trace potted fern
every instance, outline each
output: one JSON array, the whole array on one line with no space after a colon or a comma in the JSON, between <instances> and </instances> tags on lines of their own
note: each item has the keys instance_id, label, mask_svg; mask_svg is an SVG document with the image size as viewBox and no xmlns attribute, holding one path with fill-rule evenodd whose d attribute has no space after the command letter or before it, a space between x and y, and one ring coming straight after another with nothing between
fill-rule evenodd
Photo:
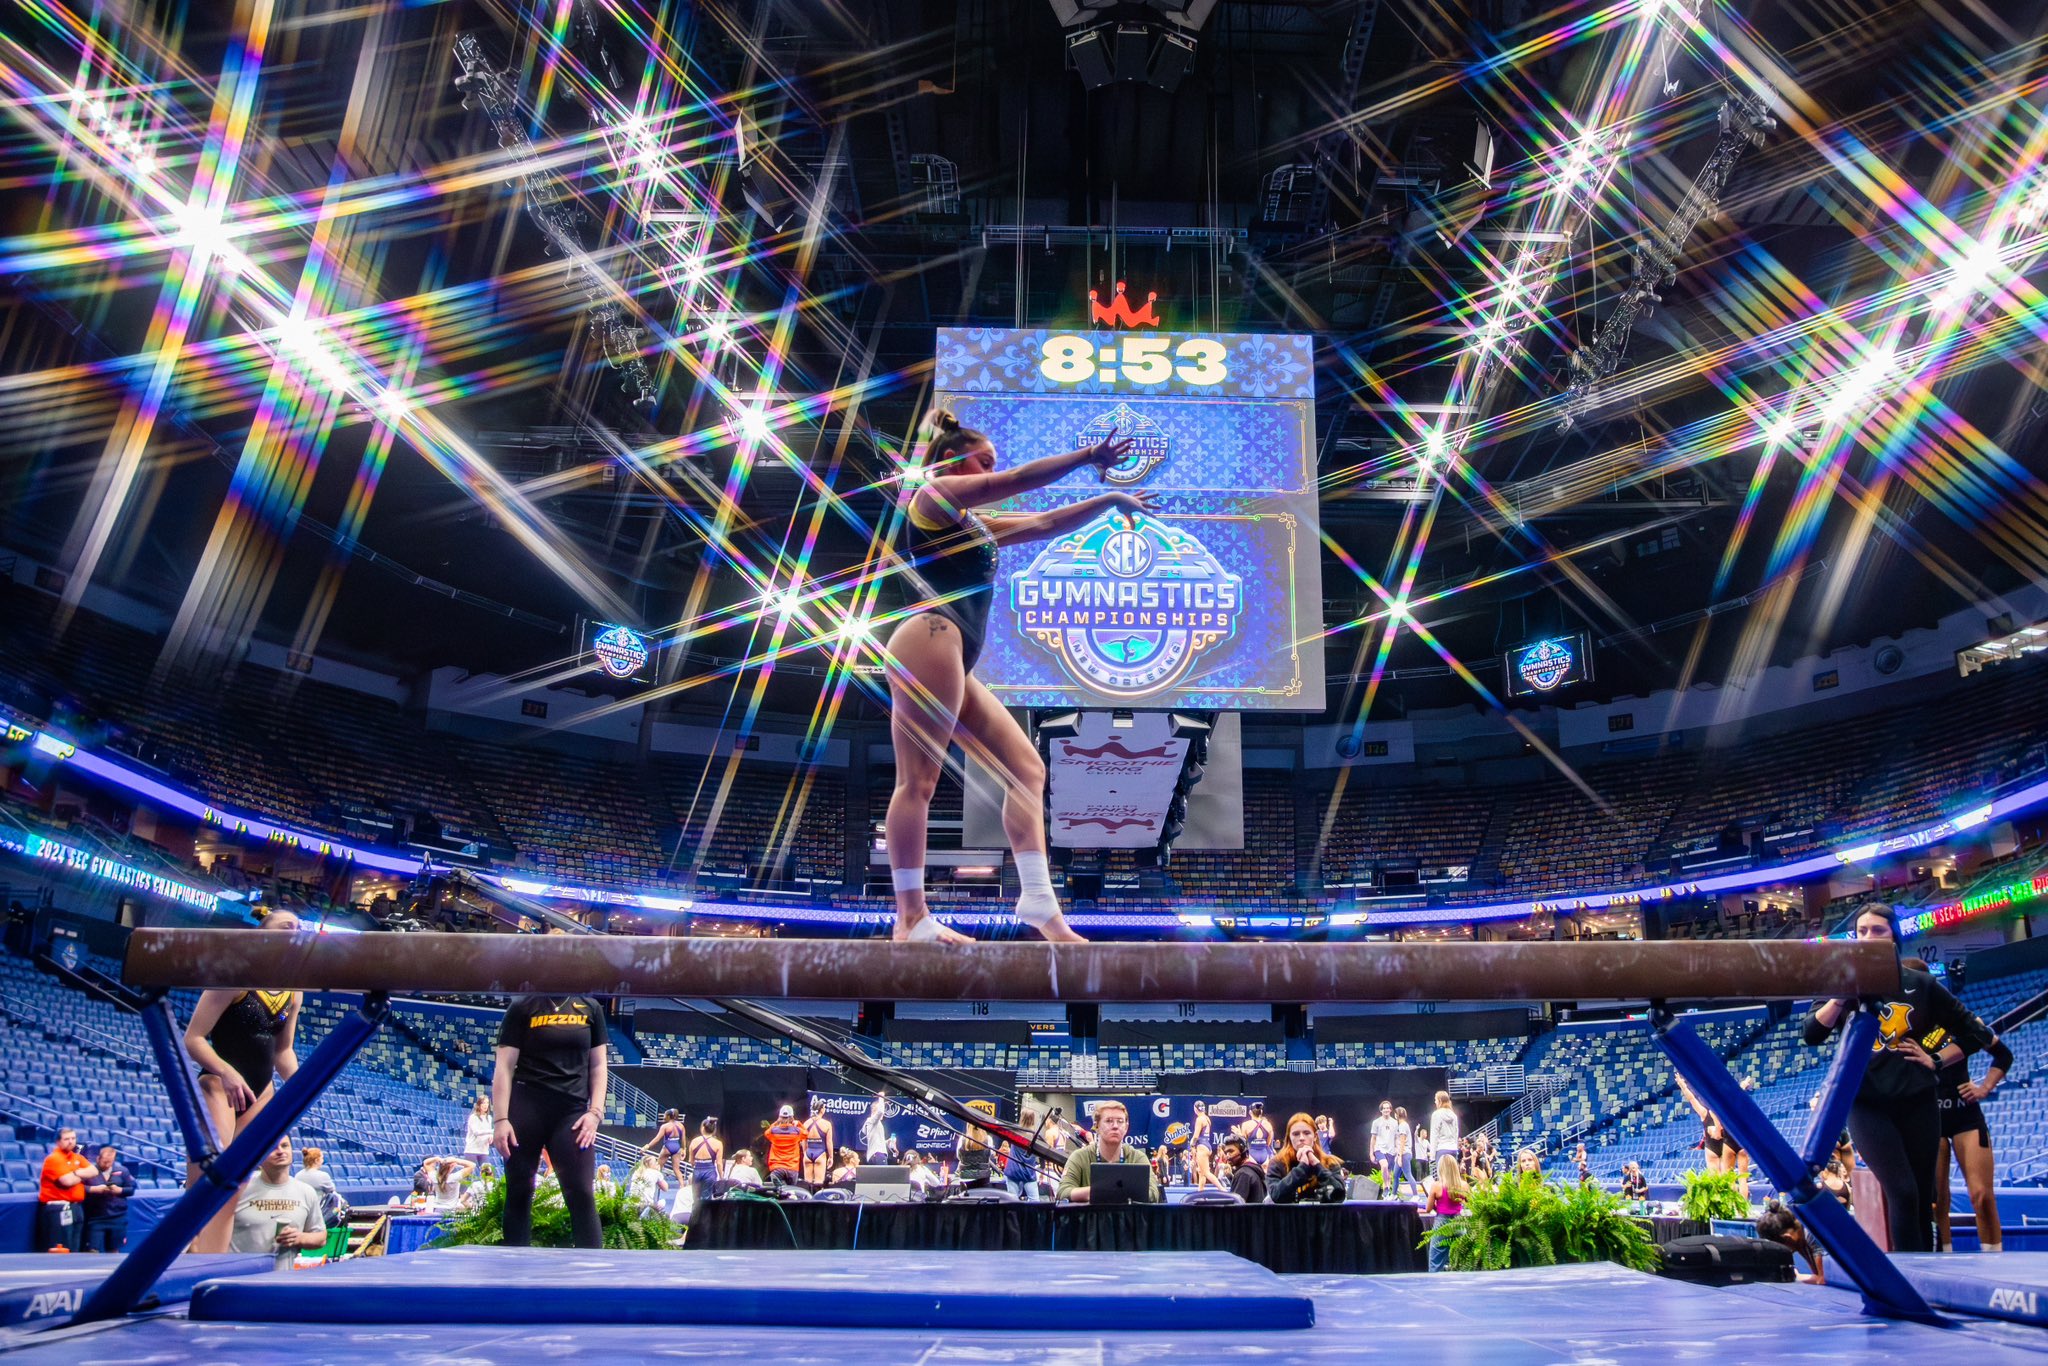
<instances>
[{"instance_id":1,"label":"potted fern","mask_svg":"<svg viewBox=\"0 0 2048 1366\"><path fill-rule=\"evenodd\" d=\"M1741 1192L1736 1173L1693 1170L1683 1173L1684 1190L1680 1200L1681 1211L1685 1218L1705 1223L1721 1220L1747 1220L1750 1214L1749 1203Z\"/></svg>"},{"instance_id":2,"label":"potted fern","mask_svg":"<svg viewBox=\"0 0 2048 1366\"><path fill-rule=\"evenodd\" d=\"M1461 1214L1439 1222L1423 1241L1444 1244L1450 1270L1500 1270L1581 1262L1612 1261L1635 1270L1653 1271L1662 1259L1646 1225L1629 1213L1625 1201L1592 1185L1580 1185L1568 1190L1545 1183L1538 1174L1510 1174L1495 1182L1473 1185Z\"/></svg>"},{"instance_id":3,"label":"potted fern","mask_svg":"<svg viewBox=\"0 0 2048 1366\"><path fill-rule=\"evenodd\" d=\"M595 1197L606 1250L656 1250L673 1247L683 1229L660 1211L646 1208L621 1189L598 1190ZM452 1217L439 1231L429 1246L500 1245L504 1240L505 1183L493 1182L477 1206ZM536 1191L533 1209L532 1246L566 1248L574 1246L568 1211L561 1200L558 1186L551 1179Z\"/></svg>"},{"instance_id":4,"label":"potted fern","mask_svg":"<svg viewBox=\"0 0 2048 1366\"><path fill-rule=\"evenodd\" d=\"M1557 1260L1548 1229L1543 1205L1551 1198L1542 1180L1533 1174L1509 1174L1494 1182L1473 1184L1460 1214L1438 1222L1423 1241L1444 1244L1450 1270L1490 1270L1553 1265Z\"/></svg>"}]
</instances>

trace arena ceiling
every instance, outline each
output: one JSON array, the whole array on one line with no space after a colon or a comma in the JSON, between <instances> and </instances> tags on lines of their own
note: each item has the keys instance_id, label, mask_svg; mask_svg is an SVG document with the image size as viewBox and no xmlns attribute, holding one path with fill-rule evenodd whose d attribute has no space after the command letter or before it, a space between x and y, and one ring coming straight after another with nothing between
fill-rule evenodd
<instances>
[{"instance_id":1,"label":"arena ceiling","mask_svg":"<svg viewBox=\"0 0 2048 1366\"><path fill-rule=\"evenodd\" d=\"M2040 6L1627 0L1608 5L1303 3L1191 6L1192 64L1172 90L1133 80L1090 89L1066 60L1072 29L1102 20L1172 26L1164 3L1091 16L1045 0L363 5L244 0L238 5L47 5L8 16L5 234L4 547L61 565L68 593L114 586L164 608L174 662L215 669L256 636L349 658L544 676L576 650L580 617L681 629L676 706L810 709L822 689L865 704L860 584L929 388L934 327L1080 322L1089 288L1157 291L1167 326L1315 334L1330 706L1345 719L1497 697L1502 650L1557 629L1595 637L1601 694L1738 678L1799 653L1914 627L2048 571L2038 392L2048 137ZM1614 369L1575 394L1572 356L1610 356ZM1718 193L1688 204L1695 181L1718 164Z\"/></svg>"}]
</instances>

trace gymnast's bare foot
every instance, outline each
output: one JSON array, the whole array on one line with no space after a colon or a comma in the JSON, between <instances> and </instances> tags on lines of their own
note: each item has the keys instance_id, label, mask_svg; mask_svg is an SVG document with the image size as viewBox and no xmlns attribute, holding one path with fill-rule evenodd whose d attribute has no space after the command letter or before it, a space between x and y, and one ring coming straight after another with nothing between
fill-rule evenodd
<instances>
[{"instance_id":1,"label":"gymnast's bare foot","mask_svg":"<svg viewBox=\"0 0 2048 1366\"><path fill-rule=\"evenodd\" d=\"M904 912L899 909L891 936L893 942L934 942L954 944L972 942L968 937L944 925L929 911Z\"/></svg>"},{"instance_id":2,"label":"gymnast's bare foot","mask_svg":"<svg viewBox=\"0 0 2048 1366\"><path fill-rule=\"evenodd\" d=\"M1062 913L1055 912L1051 919L1031 926L1045 941L1057 943L1084 943L1088 941L1070 926Z\"/></svg>"}]
</instances>

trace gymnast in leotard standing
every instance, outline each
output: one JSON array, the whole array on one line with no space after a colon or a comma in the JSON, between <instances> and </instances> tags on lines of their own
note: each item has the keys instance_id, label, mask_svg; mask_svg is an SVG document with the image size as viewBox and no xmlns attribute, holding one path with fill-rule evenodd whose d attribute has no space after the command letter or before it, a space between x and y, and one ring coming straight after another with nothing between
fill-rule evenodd
<instances>
[{"instance_id":1,"label":"gymnast in leotard standing","mask_svg":"<svg viewBox=\"0 0 2048 1366\"><path fill-rule=\"evenodd\" d=\"M641 1151L650 1154L658 1145L663 1151L662 1165L674 1175L679 1184L686 1179L682 1166L682 1145L687 1136L687 1125L679 1111L670 1108L662 1115L662 1121L649 1142Z\"/></svg>"},{"instance_id":2,"label":"gymnast in leotard standing","mask_svg":"<svg viewBox=\"0 0 2048 1366\"><path fill-rule=\"evenodd\" d=\"M825 1112L825 1103L823 1097L811 1097L809 1114L803 1125L803 1148L801 1175L806 1184L821 1186L828 1184L833 1153L836 1146L834 1128Z\"/></svg>"},{"instance_id":3,"label":"gymnast in leotard standing","mask_svg":"<svg viewBox=\"0 0 2048 1366\"><path fill-rule=\"evenodd\" d=\"M1053 484L1079 468L1109 469L1123 459L1130 441L1111 438L1093 446L999 470L990 439L942 413L921 461L930 478L907 501L903 546L913 610L890 635L887 648L896 780L884 827L896 900L895 939L964 941L939 923L926 906L924 882L929 805L957 731L1002 775L1006 790L1002 820L1020 875L1019 919L1050 941L1077 942L1082 938L1066 923L1050 880L1042 812L1045 766L1027 735L973 672L987 629L999 544L1047 539L1086 524L1106 511L1122 511L1133 523L1152 506L1149 493L1110 492L1041 513L977 513L980 509Z\"/></svg>"},{"instance_id":4,"label":"gymnast in leotard standing","mask_svg":"<svg viewBox=\"0 0 2048 1366\"><path fill-rule=\"evenodd\" d=\"M200 1069L198 1088L218 1143L223 1149L272 1098L275 1081L287 1081L296 1071L295 1033L303 994L294 991L206 990L200 996L184 1036L185 1049ZM234 1202L230 1200L193 1241L192 1251L227 1253L233 1232ZM263 920L262 929L293 931L301 926L295 914L279 909ZM200 1179L197 1165L188 1167L188 1186Z\"/></svg>"}]
</instances>

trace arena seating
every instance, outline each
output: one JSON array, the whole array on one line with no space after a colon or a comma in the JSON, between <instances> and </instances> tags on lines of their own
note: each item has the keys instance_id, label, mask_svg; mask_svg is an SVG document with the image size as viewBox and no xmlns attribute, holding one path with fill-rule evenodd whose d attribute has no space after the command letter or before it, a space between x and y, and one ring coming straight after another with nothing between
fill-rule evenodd
<instances>
[{"instance_id":1,"label":"arena seating","mask_svg":"<svg viewBox=\"0 0 2048 1366\"><path fill-rule=\"evenodd\" d=\"M160 769L212 800L368 839L437 827L442 838L476 843L494 861L572 881L646 886L697 874L711 888L831 886L844 879L849 817L879 822L890 794L886 769L854 800L839 771L661 756L631 762L572 737L452 735L389 699L247 664L223 682L151 674L159 645L149 633L85 611L58 633L49 596L13 586L0 613L0 701ZM1245 771L1245 852L1184 850L1135 897L1175 894L1237 907L1300 906L1293 891L1320 837L1325 884L1354 884L1382 865L1467 868L1468 882L1448 895L1451 902L1564 891L1664 874L1673 852L1761 830L1775 855L1929 819L2048 761L2046 661L2030 658L1960 681L1937 699L1744 739L1703 752L1576 760L1576 776L1598 799L1561 774L1489 787L1367 781L1354 773L1326 822L1327 796L1314 793L1315 829L1298 828L1301 775L1261 767ZM942 783L933 812L933 848L959 848L959 788ZM1130 904L1141 878L1128 850L1107 858L1114 902ZM1783 921L1739 928L1741 933L1789 932Z\"/></svg>"}]
</instances>

